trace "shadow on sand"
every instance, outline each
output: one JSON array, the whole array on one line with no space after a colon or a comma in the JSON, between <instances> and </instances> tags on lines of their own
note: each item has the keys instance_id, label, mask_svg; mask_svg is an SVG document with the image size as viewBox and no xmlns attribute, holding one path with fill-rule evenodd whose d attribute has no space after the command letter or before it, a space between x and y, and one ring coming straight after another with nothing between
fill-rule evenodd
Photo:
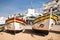
<instances>
[{"instance_id":1,"label":"shadow on sand","mask_svg":"<svg viewBox=\"0 0 60 40\"><path fill-rule=\"evenodd\" d=\"M50 32L58 34L60 34L60 31L56 31L52 30Z\"/></svg>"},{"instance_id":2,"label":"shadow on sand","mask_svg":"<svg viewBox=\"0 0 60 40\"><path fill-rule=\"evenodd\" d=\"M12 35L15 35L15 32L11 31L7 31L9 30L5 31L3 31Z\"/></svg>"},{"instance_id":3,"label":"shadow on sand","mask_svg":"<svg viewBox=\"0 0 60 40\"><path fill-rule=\"evenodd\" d=\"M45 34L41 32L37 32L32 30L33 29L24 29L26 30L22 33L31 34L32 38L33 36L34 35L45 36ZM18 34L19 33L23 31L18 31L18 32L6 30L7 31L3 31L12 35Z\"/></svg>"},{"instance_id":4,"label":"shadow on sand","mask_svg":"<svg viewBox=\"0 0 60 40\"><path fill-rule=\"evenodd\" d=\"M14 35L21 32L22 30L21 31L17 31L16 33L16 31L12 31L6 30L7 31L3 31L12 35Z\"/></svg>"},{"instance_id":5,"label":"shadow on sand","mask_svg":"<svg viewBox=\"0 0 60 40\"><path fill-rule=\"evenodd\" d=\"M46 36L47 35L41 32L38 32L31 29L25 29L25 32L23 33L31 34L32 38L34 35L42 36Z\"/></svg>"},{"instance_id":6,"label":"shadow on sand","mask_svg":"<svg viewBox=\"0 0 60 40\"><path fill-rule=\"evenodd\" d=\"M35 35L42 36L46 36L46 34L42 32L31 30L33 29L24 29L26 30L22 33L31 34L31 36ZM22 31L17 32L13 31L7 31L9 30L5 31L3 31L12 35L14 35L21 32ZM50 32L58 34L60 34L60 31L56 31L52 30L50 31L48 32Z\"/></svg>"}]
</instances>

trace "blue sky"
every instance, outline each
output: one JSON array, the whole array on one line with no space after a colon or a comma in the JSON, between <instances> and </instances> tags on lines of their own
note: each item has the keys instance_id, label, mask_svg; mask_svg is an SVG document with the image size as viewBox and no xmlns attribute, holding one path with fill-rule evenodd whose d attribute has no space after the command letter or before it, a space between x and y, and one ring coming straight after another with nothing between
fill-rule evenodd
<instances>
[{"instance_id":1,"label":"blue sky","mask_svg":"<svg viewBox=\"0 0 60 40\"><path fill-rule=\"evenodd\" d=\"M31 7L31 1L32 3L32 7L35 9L37 9L43 6L41 5L45 2L50 1L48 0L0 0L0 16L7 16L9 14L22 12L21 13L25 12L23 11L27 11L27 9Z\"/></svg>"}]
</instances>

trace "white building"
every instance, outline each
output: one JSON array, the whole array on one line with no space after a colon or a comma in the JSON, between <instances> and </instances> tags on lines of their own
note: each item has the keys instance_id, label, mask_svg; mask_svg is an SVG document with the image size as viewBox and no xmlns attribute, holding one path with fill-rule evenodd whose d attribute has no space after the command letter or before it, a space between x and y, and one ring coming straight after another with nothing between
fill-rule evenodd
<instances>
[{"instance_id":1,"label":"white building","mask_svg":"<svg viewBox=\"0 0 60 40\"><path fill-rule=\"evenodd\" d=\"M40 13L37 13L35 9L31 8L30 7L27 11L27 13L25 17L26 17L27 23L28 24L32 24L33 21L38 15L39 17Z\"/></svg>"},{"instance_id":2,"label":"white building","mask_svg":"<svg viewBox=\"0 0 60 40\"><path fill-rule=\"evenodd\" d=\"M43 4L43 13L49 13L52 7L52 12L58 15L59 20L57 21L60 25L60 0L50 0L50 1Z\"/></svg>"},{"instance_id":3,"label":"white building","mask_svg":"<svg viewBox=\"0 0 60 40\"><path fill-rule=\"evenodd\" d=\"M55 12L56 12L59 4L60 7L60 0L50 0L50 1L43 4L43 10L44 12L42 13L46 13L50 12L51 7L52 7L52 11Z\"/></svg>"},{"instance_id":4,"label":"white building","mask_svg":"<svg viewBox=\"0 0 60 40\"><path fill-rule=\"evenodd\" d=\"M5 22L7 18L5 17L0 17L0 25L6 24L5 23Z\"/></svg>"},{"instance_id":5,"label":"white building","mask_svg":"<svg viewBox=\"0 0 60 40\"><path fill-rule=\"evenodd\" d=\"M35 17L39 15L39 13L36 13L35 9L29 8L27 13L26 16L35 16Z\"/></svg>"},{"instance_id":6,"label":"white building","mask_svg":"<svg viewBox=\"0 0 60 40\"><path fill-rule=\"evenodd\" d=\"M28 11L27 16L31 16L34 15L35 11L34 9L28 9Z\"/></svg>"}]
</instances>

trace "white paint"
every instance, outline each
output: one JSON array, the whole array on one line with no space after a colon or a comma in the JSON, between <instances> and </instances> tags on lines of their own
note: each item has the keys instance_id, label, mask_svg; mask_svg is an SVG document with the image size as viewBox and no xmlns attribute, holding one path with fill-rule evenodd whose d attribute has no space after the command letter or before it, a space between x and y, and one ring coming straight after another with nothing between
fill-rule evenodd
<instances>
[{"instance_id":1,"label":"white paint","mask_svg":"<svg viewBox=\"0 0 60 40\"><path fill-rule=\"evenodd\" d=\"M24 29L24 25L20 24L21 23L14 22L15 31L16 30L23 30Z\"/></svg>"},{"instance_id":2,"label":"white paint","mask_svg":"<svg viewBox=\"0 0 60 40\"><path fill-rule=\"evenodd\" d=\"M6 18L7 17L0 17L0 24L5 24Z\"/></svg>"},{"instance_id":3,"label":"white paint","mask_svg":"<svg viewBox=\"0 0 60 40\"><path fill-rule=\"evenodd\" d=\"M34 9L28 9L28 12L26 16L34 16L32 15L36 12L35 11Z\"/></svg>"}]
</instances>

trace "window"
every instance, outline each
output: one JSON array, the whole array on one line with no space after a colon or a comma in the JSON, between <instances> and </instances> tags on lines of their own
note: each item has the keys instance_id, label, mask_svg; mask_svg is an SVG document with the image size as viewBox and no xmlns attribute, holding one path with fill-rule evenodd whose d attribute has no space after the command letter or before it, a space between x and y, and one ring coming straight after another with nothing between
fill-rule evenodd
<instances>
[{"instance_id":1,"label":"window","mask_svg":"<svg viewBox=\"0 0 60 40\"><path fill-rule=\"evenodd\" d=\"M53 8L52 11L58 10L57 9L57 8Z\"/></svg>"},{"instance_id":2,"label":"window","mask_svg":"<svg viewBox=\"0 0 60 40\"><path fill-rule=\"evenodd\" d=\"M59 0L56 0L57 3Z\"/></svg>"}]
</instances>

